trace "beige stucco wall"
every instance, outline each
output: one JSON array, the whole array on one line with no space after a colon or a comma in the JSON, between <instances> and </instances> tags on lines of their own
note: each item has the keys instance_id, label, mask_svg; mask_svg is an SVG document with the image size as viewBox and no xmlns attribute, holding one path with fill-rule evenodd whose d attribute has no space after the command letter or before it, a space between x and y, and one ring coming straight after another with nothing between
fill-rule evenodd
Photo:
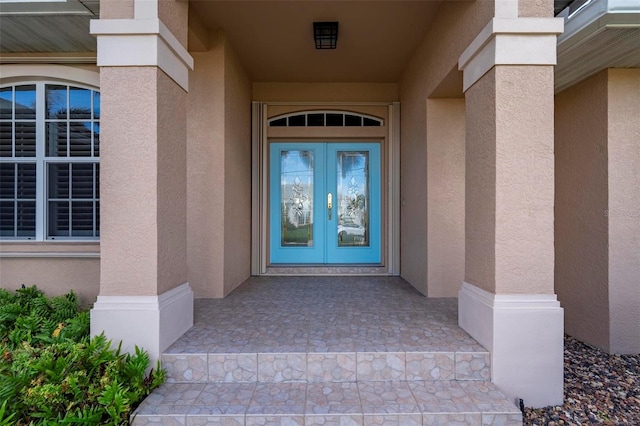
<instances>
[{"instance_id":1,"label":"beige stucco wall","mask_svg":"<svg viewBox=\"0 0 640 426\"><path fill-rule=\"evenodd\" d=\"M210 51L202 53L192 53L195 63L195 71L190 73L190 91L188 96L187 143L188 180L187 193L189 281L197 297L223 297L224 252L222 243L224 236L224 49L222 44L217 44Z\"/></svg>"},{"instance_id":2,"label":"beige stucco wall","mask_svg":"<svg viewBox=\"0 0 640 426\"><path fill-rule=\"evenodd\" d=\"M48 295L52 296L64 294L72 290L79 296L81 304L87 306L94 303L99 290L100 261L99 256L99 243L94 243L4 242L0 246L0 288L15 290L23 284L27 286L35 285Z\"/></svg>"},{"instance_id":3,"label":"beige stucco wall","mask_svg":"<svg viewBox=\"0 0 640 426\"><path fill-rule=\"evenodd\" d=\"M130 19L134 17L134 0L100 0L100 19Z\"/></svg>"},{"instance_id":4,"label":"beige stucco wall","mask_svg":"<svg viewBox=\"0 0 640 426\"><path fill-rule=\"evenodd\" d=\"M553 16L554 10L554 2L551 0L518 0L518 15L521 17L549 17Z\"/></svg>"},{"instance_id":5,"label":"beige stucco wall","mask_svg":"<svg viewBox=\"0 0 640 426\"><path fill-rule=\"evenodd\" d=\"M609 204L608 212L609 228L609 273L610 351L614 353L640 353L640 118L640 69L609 69L608 74L608 116L609 128L608 132Z\"/></svg>"},{"instance_id":6,"label":"beige stucco wall","mask_svg":"<svg viewBox=\"0 0 640 426\"><path fill-rule=\"evenodd\" d=\"M167 27L183 46L187 47L188 43L188 26L189 2L180 0L158 0L158 17Z\"/></svg>"},{"instance_id":7,"label":"beige stucco wall","mask_svg":"<svg viewBox=\"0 0 640 426\"><path fill-rule=\"evenodd\" d=\"M402 112L401 132L402 136L401 161L401 275L420 291L426 294L428 290L428 265L431 260L428 250L427 206L428 202L427 185L427 100L440 84L457 66L459 56L491 18L494 12L493 2L487 1L465 2L442 2L430 29L405 70L400 81L399 89Z\"/></svg>"},{"instance_id":8,"label":"beige stucco wall","mask_svg":"<svg viewBox=\"0 0 640 426\"><path fill-rule=\"evenodd\" d=\"M101 273L101 295L154 295L163 293L186 281L186 180L185 171L186 163L184 115L186 111L185 93L167 76L156 67L103 67L101 71L102 110L101 145L101 250L102 254Z\"/></svg>"},{"instance_id":9,"label":"beige stucco wall","mask_svg":"<svg viewBox=\"0 0 640 426\"><path fill-rule=\"evenodd\" d=\"M392 102L398 100L398 86L394 83L275 83L255 82L253 86L253 100L264 102Z\"/></svg>"},{"instance_id":10,"label":"beige stucco wall","mask_svg":"<svg viewBox=\"0 0 640 426\"><path fill-rule=\"evenodd\" d=\"M640 125L636 117L640 112L637 99L640 95L640 69L608 69L556 95L556 263L555 279L558 296L565 309L567 333L579 339L613 353L640 353L640 288L637 283L640 272L640 169Z\"/></svg>"},{"instance_id":11,"label":"beige stucco wall","mask_svg":"<svg viewBox=\"0 0 640 426\"><path fill-rule=\"evenodd\" d=\"M428 99L427 104L427 226L429 260L428 265L428 297L455 297L464 278L465 218L465 99Z\"/></svg>"},{"instance_id":12,"label":"beige stucco wall","mask_svg":"<svg viewBox=\"0 0 640 426\"><path fill-rule=\"evenodd\" d=\"M605 71L555 96L555 160L556 164L555 235L556 264L555 269L555 288L565 312L565 328L567 333L581 340L602 348L608 348L609 312L608 301L608 227L606 214L608 202L607 197L607 72Z\"/></svg>"},{"instance_id":13,"label":"beige stucco wall","mask_svg":"<svg viewBox=\"0 0 640 426\"><path fill-rule=\"evenodd\" d=\"M251 104L252 88L249 78L231 46L227 43L225 51L225 132L225 199L224 250L225 254L224 271L224 290L225 296L250 276L251 261Z\"/></svg>"},{"instance_id":14,"label":"beige stucco wall","mask_svg":"<svg viewBox=\"0 0 640 426\"><path fill-rule=\"evenodd\" d=\"M250 138L251 120L251 84L227 41L222 34L212 36L213 44L208 52L194 52L195 70L190 76L190 89L188 103L188 240L189 281L197 297L224 297L250 275L251 229L251 142Z\"/></svg>"}]
</instances>

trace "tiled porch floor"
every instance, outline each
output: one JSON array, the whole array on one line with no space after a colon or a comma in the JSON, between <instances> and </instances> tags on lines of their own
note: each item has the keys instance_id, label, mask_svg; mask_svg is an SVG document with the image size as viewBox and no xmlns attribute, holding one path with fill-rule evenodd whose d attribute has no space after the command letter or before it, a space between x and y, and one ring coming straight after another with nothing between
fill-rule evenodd
<instances>
[{"instance_id":1,"label":"tiled porch floor","mask_svg":"<svg viewBox=\"0 0 640 426\"><path fill-rule=\"evenodd\" d=\"M194 326L165 352L170 354L204 352L248 353L297 352L382 352L431 351L462 352L485 352L481 346L457 325L457 299L430 299L423 296L401 278L393 277L258 277L250 279L224 299L196 299Z\"/></svg>"},{"instance_id":2,"label":"tiled porch floor","mask_svg":"<svg viewBox=\"0 0 640 426\"><path fill-rule=\"evenodd\" d=\"M457 299L426 299L399 277L252 277L225 299L196 299L194 326L162 355L162 362L168 373L168 383L155 391L138 409L134 425L398 425L521 425L521 413L490 382L490 354L457 325Z\"/></svg>"}]
</instances>

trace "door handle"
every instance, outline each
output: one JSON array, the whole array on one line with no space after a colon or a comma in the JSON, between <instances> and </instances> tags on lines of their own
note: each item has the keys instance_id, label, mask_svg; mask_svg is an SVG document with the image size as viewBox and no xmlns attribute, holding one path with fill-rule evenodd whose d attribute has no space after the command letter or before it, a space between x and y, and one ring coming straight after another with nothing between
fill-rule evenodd
<instances>
[{"instance_id":1,"label":"door handle","mask_svg":"<svg viewBox=\"0 0 640 426\"><path fill-rule=\"evenodd\" d=\"M328 193L327 198L328 217L328 221L332 219L332 193Z\"/></svg>"}]
</instances>

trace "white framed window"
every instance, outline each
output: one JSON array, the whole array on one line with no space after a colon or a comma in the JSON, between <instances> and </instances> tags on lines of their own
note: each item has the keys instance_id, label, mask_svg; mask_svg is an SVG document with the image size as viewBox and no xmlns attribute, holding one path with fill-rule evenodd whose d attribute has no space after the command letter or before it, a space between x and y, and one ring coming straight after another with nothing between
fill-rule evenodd
<instances>
[{"instance_id":1,"label":"white framed window","mask_svg":"<svg viewBox=\"0 0 640 426\"><path fill-rule=\"evenodd\" d=\"M99 238L99 213L100 209L99 180L100 95L97 90L77 85L54 82L27 82L0 86L0 240L95 240Z\"/></svg>"},{"instance_id":2,"label":"white framed window","mask_svg":"<svg viewBox=\"0 0 640 426\"><path fill-rule=\"evenodd\" d=\"M308 111L304 112L298 112L286 114L271 118L267 121L270 127L379 127L384 125L383 120L377 117L363 114L353 113L347 113L340 111Z\"/></svg>"}]
</instances>

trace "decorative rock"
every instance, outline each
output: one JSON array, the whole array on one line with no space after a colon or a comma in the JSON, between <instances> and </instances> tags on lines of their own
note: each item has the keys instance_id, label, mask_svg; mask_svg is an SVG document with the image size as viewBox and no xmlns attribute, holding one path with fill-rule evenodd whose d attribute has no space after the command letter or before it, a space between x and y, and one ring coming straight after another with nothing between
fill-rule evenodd
<instances>
[{"instance_id":1,"label":"decorative rock","mask_svg":"<svg viewBox=\"0 0 640 426\"><path fill-rule=\"evenodd\" d=\"M607 354L596 348L577 341L569 336L565 336L565 402L563 406L553 406L540 409L525 408L524 425L547 426L596 424L609 425L640 425L640 359L640 355L625 356Z\"/></svg>"}]
</instances>

